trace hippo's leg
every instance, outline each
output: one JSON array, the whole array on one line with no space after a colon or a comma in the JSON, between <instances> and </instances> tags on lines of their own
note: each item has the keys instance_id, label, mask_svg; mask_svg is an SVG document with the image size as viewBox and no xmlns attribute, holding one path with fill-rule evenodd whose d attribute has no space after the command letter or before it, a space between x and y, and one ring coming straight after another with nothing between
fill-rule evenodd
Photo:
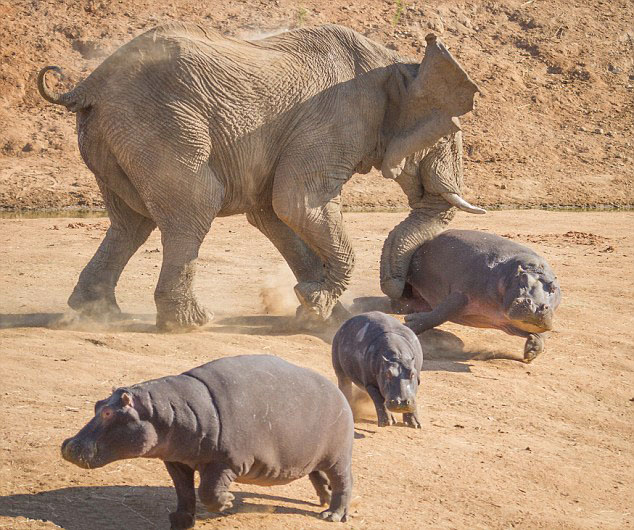
<instances>
[{"instance_id":1,"label":"hippo's leg","mask_svg":"<svg viewBox=\"0 0 634 530\"><path fill-rule=\"evenodd\" d=\"M405 317L405 325L418 334L435 327L458 316L468 303L468 297L460 292L453 292L435 308L431 312L418 313L414 313Z\"/></svg>"},{"instance_id":2,"label":"hippo's leg","mask_svg":"<svg viewBox=\"0 0 634 530\"><path fill-rule=\"evenodd\" d=\"M165 461L165 465L175 485L177 497L177 507L176 511L169 514L170 523L173 530L183 530L193 528L195 523L195 513L196 501L194 485L194 470L190 467L181 463Z\"/></svg>"},{"instance_id":3,"label":"hippo's leg","mask_svg":"<svg viewBox=\"0 0 634 530\"><path fill-rule=\"evenodd\" d=\"M366 390L374 403L376 410L378 422L377 423L379 427L390 426L395 424L396 420L392 413L388 411L385 405L385 400L377 386L367 385Z\"/></svg>"},{"instance_id":4,"label":"hippo's leg","mask_svg":"<svg viewBox=\"0 0 634 530\"><path fill-rule=\"evenodd\" d=\"M327 475L322 471L314 471L309 474L309 478L315 489L319 497L320 503L323 506L328 505L331 500L331 493L329 481Z\"/></svg>"},{"instance_id":5,"label":"hippo's leg","mask_svg":"<svg viewBox=\"0 0 634 530\"><path fill-rule=\"evenodd\" d=\"M523 361L526 363L529 363L536 358L539 354L543 352L545 348L545 339L543 334L530 333L527 338L524 349L524 357Z\"/></svg>"},{"instance_id":6,"label":"hippo's leg","mask_svg":"<svg viewBox=\"0 0 634 530\"><path fill-rule=\"evenodd\" d=\"M234 495L227 490L236 477L236 473L221 462L207 465L201 469L200 476L199 497L201 501L210 512L220 512L229 509L233 506Z\"/></svg>"},{"instance_id":7,"label":"hippo's leg","mask_svg":"<svg viewBox=\"0 0 634 530\"><path fill-rule=\"evenodd\" d=\"M344 395L349 404L353 403L352 402L352 381L347 377L335 369L336 374L338 383L338 387Z\"/></svg>"},{"instance_id":8,"label":"hippo's leg","mask_svg":"<svg viewBox=\"0 0 634 530\"><path fill-rule=\"evenodd\" d=\"M406 282L400 299L389 299L390 303L390 312L403 315L420 312L428 312L432 311L432 307L422 298L416 293L409 282Z\"/></svg>"},{"instance_id":9,"label":"hippo's leg","mask_svg":"<svg viewBox=\"0 0 634 530\"><path fill-rule=\"evenodd\" d=\"M329 479L332 490L332 496L329 508L320 514L321 518L333 522L346 522L348 513L352 490L353 479L352 479L350 459L348 458L344 461L340 462L324 473Z\"/></svg>"},{"instance_id":10,"label":"hippo's leg","mask_svg":"<svg viewBox=\"0 0 634 530\"><path fill-rule=\"evenodd\" d=\"M409 413L404 413L403 416L403 422L407 425L411 427L416 429L420 429L421 425L416 411L415 412Z\"/></svg>"}]
</instances>

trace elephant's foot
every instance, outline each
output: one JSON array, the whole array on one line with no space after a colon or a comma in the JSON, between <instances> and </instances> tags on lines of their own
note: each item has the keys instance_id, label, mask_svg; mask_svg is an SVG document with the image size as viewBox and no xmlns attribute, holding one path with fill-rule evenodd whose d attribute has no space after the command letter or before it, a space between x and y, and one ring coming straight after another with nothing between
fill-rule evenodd
<instances>
[{"instance_id":1,"label":"elephant's foot","mask_svg":"<svg viewBox=\"0 0 634 530\"><path fill-rule=\"evenodd\" d=\"M390 278L381 282L381 288L382 292L390 298L395 300L400 298L403 294L405 286L405 279L399 278Z\"/></svg>"},{"instance_id":2,"label":"elephant's foot","mask_svg":"<svg viewBox=\"0 0 634 530\"><path fill-rule=\"evenodd\" d=\"M113 289L106 287L88 287L77 284L67 302L70 307L78 312L83 316L94 319L100 319L113 320L121 317L121 311L115 298Z\"/></svg>"},{"instance_id":3,"label":"elephant's foot","mask_svg":"<svg viewBox=\"0 0 634 530\"><path fill-rule=\"evenodd\" d=\"M315 319L319 321L325 321L330 317L337 302L337 300L330 291L326 290L322 282L299 282L294 289L296 295L303 307L307 317Z\"/></svg>"},{"instance_id":4,"label":"elephant's foot","mask_svg":"<svg viewBox=\"0 0 634 530\"><path fill-rule=\"evenodd\" d=\"M171 300L166 298L156 297L157 313L156 325L159 330L169 332L187 331L204 325L208 323L213 319L213 315L203 307L192 297L185 300Z\"/></svg>"}]
</instances>

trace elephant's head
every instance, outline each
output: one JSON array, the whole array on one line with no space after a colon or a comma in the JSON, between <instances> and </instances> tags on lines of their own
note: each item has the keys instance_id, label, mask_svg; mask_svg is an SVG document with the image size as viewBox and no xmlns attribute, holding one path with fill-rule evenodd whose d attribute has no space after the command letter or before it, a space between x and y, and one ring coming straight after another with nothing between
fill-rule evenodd
<instances>
[{"instance_id":1,"label":"elephant's head","mask_svg":"<svg viewBox=\"0 0 634 530\"><path fill-rule=\"evenodd\" d=\"M405 192L412 210L407 218L394 228L384 244L381 260L381 287L384 293L395 299L402 296L411 256L418 247L444 229L455 214L452 205L472 213L485 213L482 209L472 206L461 197L463 173L462 156L462 137L458 117L472 110L474 95L479 89L444 46L432 35L428 35L425 55L415 75L403 67L388 80L388 100L382 134L385 147L381 168L384 177L395 179Z\"/></svg>"}]
</instances>

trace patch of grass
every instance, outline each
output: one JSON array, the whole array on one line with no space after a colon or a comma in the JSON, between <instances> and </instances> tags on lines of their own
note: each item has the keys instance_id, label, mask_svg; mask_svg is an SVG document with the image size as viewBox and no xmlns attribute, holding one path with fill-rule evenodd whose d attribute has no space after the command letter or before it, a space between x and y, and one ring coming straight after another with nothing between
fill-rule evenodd
<instances>
[{"instance_id":1,"label":"patch of grass","mask_svg":"<svg viewBox=\"0 0 634 530\"><path fill-rule=\"evenodd\" d=\"M302 26L306 21L306 16L308 13L307 9L304 9L306 8L300 6L297 12L297 16L296 17L298 26Z\"/></svg>"},{"instance_id":2,"label":"patch of grass","mask_svg":"<svg viewBox=\"0 0 634 530\"><path fill-rule=\"evenodd\" d=\"M399 23L403 14L406 5L404 1L405 0L396 0L395 4L396 6L396 10L394 15L392 19L392 25L396 27Z\"/></svg>"}]
</instances>

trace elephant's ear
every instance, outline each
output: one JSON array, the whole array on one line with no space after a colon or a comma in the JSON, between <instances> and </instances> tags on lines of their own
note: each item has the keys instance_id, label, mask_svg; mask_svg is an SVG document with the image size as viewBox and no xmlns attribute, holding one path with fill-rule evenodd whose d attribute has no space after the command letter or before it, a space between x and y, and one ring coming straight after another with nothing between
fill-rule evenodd
<instances>
[{"instance_id":1,"label":"elephant's ear","mask_svg":"<svg viewBox=\"0 0 634 530\"><path fill-rule=\"evenodd\" d=\"M457 117L469 112L474 109L474 94L480 91L477 86L452 55L433 33L426 36L427 45L424 57L419 69L418 74L409 87L410 92L413 97L425 99L427 108L433 108L448 116Z\"/></svg>"}]
</instances>

